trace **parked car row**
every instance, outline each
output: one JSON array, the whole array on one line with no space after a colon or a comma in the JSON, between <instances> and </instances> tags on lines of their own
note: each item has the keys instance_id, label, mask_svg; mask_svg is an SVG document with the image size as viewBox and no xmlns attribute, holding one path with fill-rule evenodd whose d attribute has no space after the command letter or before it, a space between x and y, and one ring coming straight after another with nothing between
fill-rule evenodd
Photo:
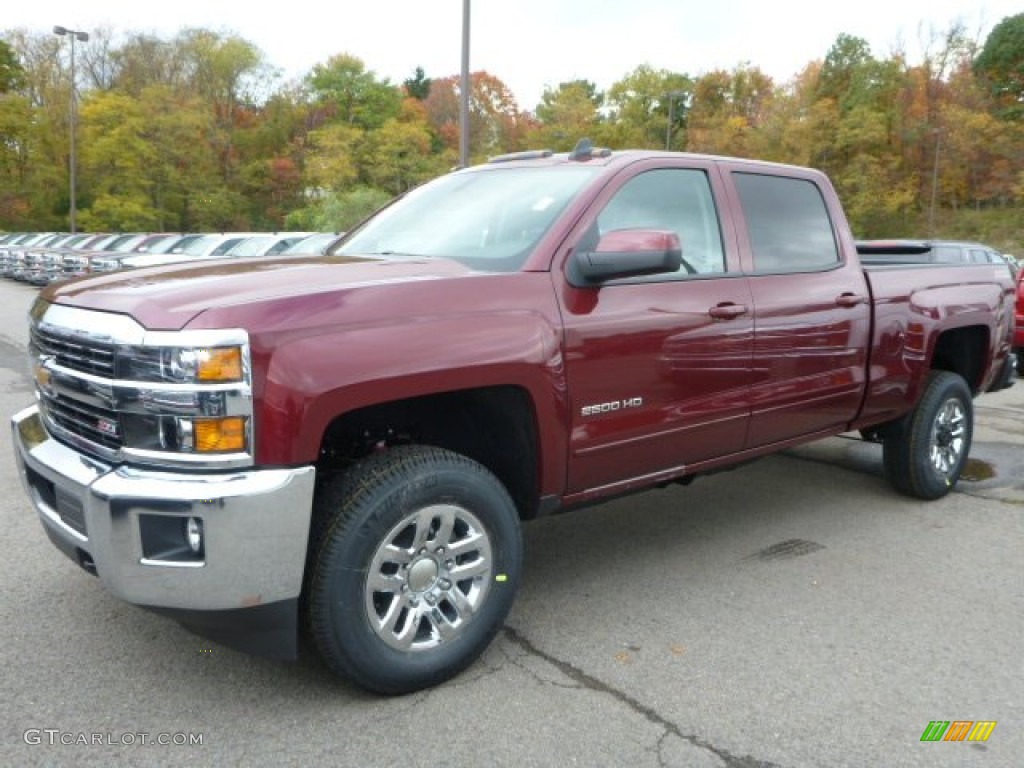
<instances>
[{"instance_id":1,"label":"parked car row","mask_svg":"<svg viewBox=\"0 0 1024 768\"><path fill-rule=\"evenodd\" d=\"M54 282L93 273L205 259L257 257L281 254L323 254L343 233L280 232L188 233L79 233L31 232L0 235L0 276L40 286Z\"/></svg>"}]
</instances>

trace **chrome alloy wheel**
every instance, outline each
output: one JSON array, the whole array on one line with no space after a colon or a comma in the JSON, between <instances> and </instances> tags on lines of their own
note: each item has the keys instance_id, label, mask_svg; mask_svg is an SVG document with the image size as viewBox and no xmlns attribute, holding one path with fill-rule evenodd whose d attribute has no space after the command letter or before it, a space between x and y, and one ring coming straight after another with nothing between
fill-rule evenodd
<instances>
[{"instance_id":1,"label":"chrome alloy wheel","mask_svg":"<svg viewBox=\"0 0 1024 768\"><path fill-rule=\"evenodd\" d=\"M367 572L364 590L365 606L372 628L387 645L401 651L420 651L434 648L459 636L483 604L492 578L493 558L489 536L478 518L462 507L450 504L426 506L408 515L388 532L375 552Z\"/></svg>"},{"instance_id":2,"label":"chrome alloy wheel","mask_svg":"<svg viewBox=\"0 0 1024 768\"><path fill-rule=\"evenodd\" d=\"M943 404L936 415L932 426L930 438L930 456L932 467L941 475L950 476L958 466L964 452L966 431L966 415L962 402L956 398L949 398Z\"/></svg>"}]
</instances>

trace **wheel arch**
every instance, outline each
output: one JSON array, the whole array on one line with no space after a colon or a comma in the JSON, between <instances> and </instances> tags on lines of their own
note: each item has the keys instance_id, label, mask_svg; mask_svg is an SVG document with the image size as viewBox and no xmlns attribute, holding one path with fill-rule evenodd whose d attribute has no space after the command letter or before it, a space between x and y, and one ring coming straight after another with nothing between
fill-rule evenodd
<instances>
[{"instance_id":1,"label":"wheel arch","mask_svg":"<svg viewBox=\"0 0 1024 768\"><path fill-rule=\"evenodd\" d=\"M419 444L444 448L473 459L491 471L506 488L523 520L535 517L539 506L541 478L541 456L538 415L531 396L524 388L514 385L504 385L455 390L375 404L338 415L328 425L322 436L317 473L330 474L344 471L355 462L369 455L398 445Z\"/></svg>"},{"instance_id":2,"label":"wheel arch","mask_svg":"<svg viewBox=\"0 0 1024 768\"><path fill-rule=\"evenodd\" d=\"M984 383L987 367L992 358L989 327L981 325L976 325L949 329L940 333L936 340L931 358L931 369L951 372L960 375L967 383L972 393L976 395L980 392Z\"/></svg>"}]
</instances>

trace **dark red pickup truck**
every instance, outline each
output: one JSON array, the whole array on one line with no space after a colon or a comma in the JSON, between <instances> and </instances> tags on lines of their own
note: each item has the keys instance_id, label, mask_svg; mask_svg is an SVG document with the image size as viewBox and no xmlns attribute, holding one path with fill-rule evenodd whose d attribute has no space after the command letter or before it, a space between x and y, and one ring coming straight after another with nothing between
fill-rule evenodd
<instances>
[{"instance_id":1,"label":"dark red pickup truck","mask_svg":"<svg viewBox=\"0 0 1024 768\"><path fill-rule=\"evenodd\" d=\"M30 312L37 403L12 419L24 484L52 541L115 594L236 647L282 657L294 656L302 628L330 668L377 692L408 692L447 679L475 660L502 624L521 578L521 521L622 493L696 476L811 440L854 430L881 442L886 472L897 490L923 499L940 498L957 482L971 444L973 397L992 387L1012 348L1014 286L1006 266L863 266L834 190L823 174L807 169L723 158L655 152L611 152L582 145L571 154L521 153L447 175L409 193L350 234L333 255L157 268L101 276L47 288Z\"/></svg>"}]
</instances>

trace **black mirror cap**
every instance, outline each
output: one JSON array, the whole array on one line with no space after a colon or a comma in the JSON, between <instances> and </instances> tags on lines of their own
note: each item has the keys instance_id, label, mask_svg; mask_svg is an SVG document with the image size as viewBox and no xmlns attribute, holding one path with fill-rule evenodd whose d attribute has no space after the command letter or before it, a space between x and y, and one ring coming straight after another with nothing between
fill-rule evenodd
<instances>
[{"instance_id":1,"label":"black mirror cap","mask_svg":"<svg viewBox=\"0 0 1024 768\"><path fill-rule=\"evenodd\" d=\"M682 248L677 233L667 230L650 230L634 229L609 231L600 240L593 251L575 251L570 260L568 275L570 283L578 287L588 287L598 285L608 280L676 272L682 264Z\"/></svg>"}]
</instances>

